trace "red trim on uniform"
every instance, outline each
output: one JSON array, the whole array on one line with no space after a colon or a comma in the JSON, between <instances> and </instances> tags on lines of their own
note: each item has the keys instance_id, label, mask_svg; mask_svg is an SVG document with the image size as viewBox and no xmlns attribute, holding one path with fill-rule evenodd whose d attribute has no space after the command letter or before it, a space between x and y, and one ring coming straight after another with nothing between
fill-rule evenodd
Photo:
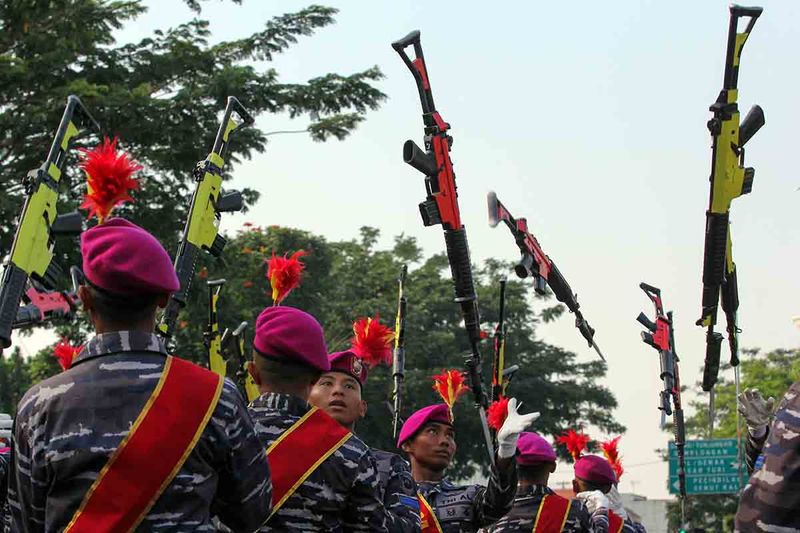
<instances>
[{"instance_id":1,"label":"red trim on uniform","mask_svg":"<svg viewBox=\"0 0 800 533\"><path fill-rule=\"evenodd\" d=\"M223 378L190 362L178 358L168 357L160 380L129 432L103 468L65 531L73 532L130 531L135 529L172 480L194 447L216 406L222 389Z\"/></svg>"},{"instance_id":2,"label":"red trim on uniform","mask_svg":"<svg viewBox=\"0 0 800 533\"><path fill-rule=\"evenodd\" d=\"M554 494L549 494L544 496L540 504L532 531L535 533L548 533L561 532L566 521L570 507L570 500Z\"/></svg>"},{"instance_id":3,"label":"red trim on uniform","mask_svg":"<svg viewBox=\"0 0 800 533\"><path fill-rule=\"evenodd\" d=\"M351 433L323 411L314 407L285 432L267 450L272 483L272 498L273 506L272 513L273 515L316 468L351 437Z\"/></svg>"},{"instance_id":4,"label":"red trim on uniform","mask_svg":"<svg viewBox=\"0 0 800 533\"><path fill-rule=\"evenodd\" d=\"M422 494L418 492L417 495L420 506L421 530L422 533L444 533L435 514L432 508Z\"/></svg>"},{"instance_id":5,"label":"red trim on uniform","mask_svg":"<svg viewBox=\"0 0 800 533\"><path fill-rule=\"evenodd\" d=\"M624 525L624 520L619 516L609 510L608 512L609 522L609 533L621 533Z\"/></svg>"}]
</instances>

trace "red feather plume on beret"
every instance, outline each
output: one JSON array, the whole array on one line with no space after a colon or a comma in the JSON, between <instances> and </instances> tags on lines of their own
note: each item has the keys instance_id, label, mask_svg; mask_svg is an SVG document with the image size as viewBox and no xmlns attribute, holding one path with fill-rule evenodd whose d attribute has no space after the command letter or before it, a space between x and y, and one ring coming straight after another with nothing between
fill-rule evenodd
<instances>
[{"instance_id":1,"label":"red feather plume on beret","mask_svg":"<svg viewBox=\"0 0 800 533\"><path fill-rule=\"evenodd\" d=\"M443 401L447 404L450 411L450 419L453 420L452 408L458 398L467 392L469 388L464 381L463 374L457 370L445 370L440 374L433 376L434 383L433 388L441 397Z\"/></svg>"},{"instance_id":2,"label":"red feather plume on beret","mask_svg":"<svg viewBox=\"0 0 800 533\"><path fill-rule=\"evenodd\" d=\"M99 223L103 223L115 206L131 200L130 191L139 189L139 182L131 176L143 167L131 159L128 154L117 150L117 137L112 140L105 138L102 144L92 149L81 149L83 160L79 167L85 171L87 178L87 192L84 196L84 200L80 207L89 211L87 218L97 217Z\"/></svg>"},{"instance_id":3,"label":"red feather plume on beret","mask_svg":"<svg viewBox=\"0 0 800 533\"><path fill-rule=\"evenodd\" d=\"M293 289L299 286L305 265L299 261L301 257L308 255L305 251L299 250L290 257L278 257L273 250L272 258L267 262L268 266L267 277L269 279L272 292L273 305L279 305L288 295Z\"/></svg>"},{"instance_id":4,"label":"red feather plume on beret","mask_svg":"<svg viewBox=\"0 0 800 533\"><path fill-rule=\"evenodd\" d=\"M489 426L497 431L499 431L506 419L508 414L508 407L509 399L504 397L501 395L498 400L491 403L488 408L487 413L487 421Z\"/></svg>"},{"instance_id":5,"label":"red feather plume on beret","mask_svg":"<svg viewBox=\"0 0 800 533\"><path fill-rule=\"evenodd\" d=\"M621 462L621 457L618 448L618 443L621 437L622 436L617 436L617 437L605 442L601 443L602 450L604 455L614 470L617 476L618 482L624 471Z\"/></svg>"},{"instance_id":6,"label":"red feather plume on beret","mask_svg":"<svg viewBox=\"0 0 800 533\"><path fill-rule=\"evenodd\" d=\"M556 439L556 444L564 444L575 462L580 457L590 441L590 437L582 433L578 433L571 429Z\"/></svg>"},{"instance_id":7,"label":"red feather plume on beret","mask_svg":"<svg viewBox=\"0 0 800 533\"><path fill-rule=\"evenodd\" d=\"M380 364L392 364L392 343L395 337L395 332L389 327L379 323L379 314L374 317L368 317L357 320L353 325L352 350L368 367L372 368Z\"/></svg>"},{"instance_id":8,"label":"red feather plume on beret","mask_svg":"<svg viewBox=\"0 0 800 533\"><path fill-rule=\"evenodd\" d=\"M68 339L64 338L54 347L53 355L58 361L63 370L69 369L75 356L82 350L83 346L81 345L74 346L70 344Z\"/></svg>"}]
</instances>

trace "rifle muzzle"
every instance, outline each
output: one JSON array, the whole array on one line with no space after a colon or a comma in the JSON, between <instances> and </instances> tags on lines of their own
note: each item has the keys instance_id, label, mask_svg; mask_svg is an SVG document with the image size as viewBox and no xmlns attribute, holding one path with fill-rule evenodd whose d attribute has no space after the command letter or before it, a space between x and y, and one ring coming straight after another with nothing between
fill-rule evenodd
<instances>
[{"instance_id":1,"label":"rifle muzzle","mask_svg":"<svg viewBox=\"0 0 800 533\"><path fill-rule=\"evenodd\" d=\"M411 140L404 142L403 151L403 161L427 176L435 176L439 170L434 156L425 152Z\"/></svg>"}]
</instances>

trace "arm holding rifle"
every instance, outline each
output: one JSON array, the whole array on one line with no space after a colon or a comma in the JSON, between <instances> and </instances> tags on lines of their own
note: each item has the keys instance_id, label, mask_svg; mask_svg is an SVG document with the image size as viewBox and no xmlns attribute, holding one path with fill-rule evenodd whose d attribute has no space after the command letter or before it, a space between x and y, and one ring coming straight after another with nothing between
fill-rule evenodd
<instances>
[{"instance_id":1,"label":"arm holding rifle","mask_svg":"<svg viewBox=\"0 0 800 533\"><path fill-rule=\"evenodd\" d=\"M59 216L56 208L59 186L68 152L73 140L81 131L77 125L87 124L99 131L99 126L84 107L78 97L70 95L47 157L42 165L29 173L24 180L27 197L19 217L12 248L0 282L0 349L11 346L11 333L29 278L39 281L47 288L52 289L62 272L53 259L54 236L65 233L79 233L81 229L81 217L77 212Z\"/></svg>"},{"instance_id":2,"label":"arm holding rifle","mask_svg":"<svg viewBox=\"0 0 800 533\"><path fill-rule=\"evenodd\" d=\"M199 250L205 250L217 257L221 254L227 240L219 234L218 227L221 213L240 211L244 205L240 191L222 192L222 171L230 134L239 127L253 123L254 119L235 97L228 97L222 121L211 151L205 160L198 163L193 173L196 183L196 187L192 197L188 217L175 259L175 268L181 287L178 292L173 293L157 329L168 339L172 336L179 312L186 304L192 282ZM240 119L239 123L233 119L234 112Z\"/></svg>"},{"instance_id":3,"label":"arm holding rifle","mask_svg":"<svg viewBox=\"0 0 800 533\"><path fill-rule=\"evenodd\" d=\"M405 162L424 174L427 197L419 206L424 226L439 225L443 227L448 260L454 284L456 302L460 305L470 345L470 353L465 363L475 401L481 420L483 432L490 458L494 459L494 450L485 411L488 406L488 398L483 388L481 372L480 331L477 296L475 292L466 231L461 220L453 165L449 154L452 144L452 138L448 133L450 126L442 118L435 106L428 73L421 45L419 31L414 31L391 45L412 73L419 93L423 114L425 150L421 149L410 139L403 145L403 157ZM405 51L409 46L413 46L415 58L411 59Z\"/></svg>"},{"instance_id":4,"label":"arm holding rifle","mask_svg":"<svg viewBox=\"0 0 800 533\"><path fill-rule=\"evenodd\" d=\"M535 291L541 295L545 295L545 289L548 285L558 300L566 305L570 312L575 313L575 324L581 334L604 361L605 358L594 340L595 330L590 326L582 314L575 294L553 261L545 254L536 238L528 231L527 220L523 218L515 219L499 200L494 192L488 194L489 222L491 227L496 227L501 221L508 227L515 239L521 253L521 260L515 267L515 272L519 278L533 277Z\"/></svg>"},{"instance_id":5,"label":"arm holding rifle","mask_svg":"<svg viewBox=\"0 0 800 533\"><path fill-rule=\"evenodd\" d=\"M395 344L393 352L393 389L392 394L393 404L392 408L393 422L392 429L393 439L397 439L400 426L400 413L402 406L402 390L404 381L405 365L405 328L406 322L407 300L404 291L404 287L407 274L407 265L403 265L398 282L399 287L398 292L398 307L395 325Z\"/></svg>"}]
</instances>

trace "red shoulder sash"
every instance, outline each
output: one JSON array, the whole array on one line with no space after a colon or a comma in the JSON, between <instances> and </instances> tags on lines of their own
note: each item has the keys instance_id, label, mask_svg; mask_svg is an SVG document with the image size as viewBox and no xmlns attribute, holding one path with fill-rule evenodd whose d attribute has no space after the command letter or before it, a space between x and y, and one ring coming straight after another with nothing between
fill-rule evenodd
<instances>
[{"instance_id":1,"label":"red shoulder sash","mask_svg":"<svg viewBox=\"0 0 800 533\"><path fill-rule=\"evenodd\" d=\"M549 494L544 496L541 502L537 513L532 531L535 533L548 533L561 532L568 516L570 507L570 500L554 494Z\"/></svg>"},{"instance_id":2,"label":"red shoulder sash","mask_svg":"<svg viewBox=\"0 0 800 533\"><path fill-rule=\"evenodd\" d=\"M66 528L66 532L131 531L137 527L185 462L205 428L217 404L222 388L223 378L190 362L175 357L168 357L158 383L126 436L112 455L85 496L78 510Z\"/></svg>"},{"instance_id":3,"label":"red shoulder sash","mask_svg":"<svg viewBox=\"0 0 800 533\"><path fill-rule=\"evenodd\" d=\"M286 431L267 449L267 453L272 481L272 517L285 502L319 465L323 462L350 438L351 433L323 411L313 407L307 413Z\"/></svg>"},{"instance_id":4,"label":"red shoulder sash","mask_svg":"<svg viewBox=\"0 0 800 533\"><path fill-rule=\"evenodd\" d=\"M421 530L422 533L444 533L435 514L432 508L422 494L418 492L417 494L420 506Z\"/></svg>"},{"instance_id":5,"label":"red shoulder sash","mask_svg":"<svg viewBox=\"0 0 800 533\"><path fill-rule=\"evenodd\" d=\"M609 510L608 514L609 520L609 533L619 533L622 531L624 524L624 520L619 516Z\"/></svg>"}]
</instances>

